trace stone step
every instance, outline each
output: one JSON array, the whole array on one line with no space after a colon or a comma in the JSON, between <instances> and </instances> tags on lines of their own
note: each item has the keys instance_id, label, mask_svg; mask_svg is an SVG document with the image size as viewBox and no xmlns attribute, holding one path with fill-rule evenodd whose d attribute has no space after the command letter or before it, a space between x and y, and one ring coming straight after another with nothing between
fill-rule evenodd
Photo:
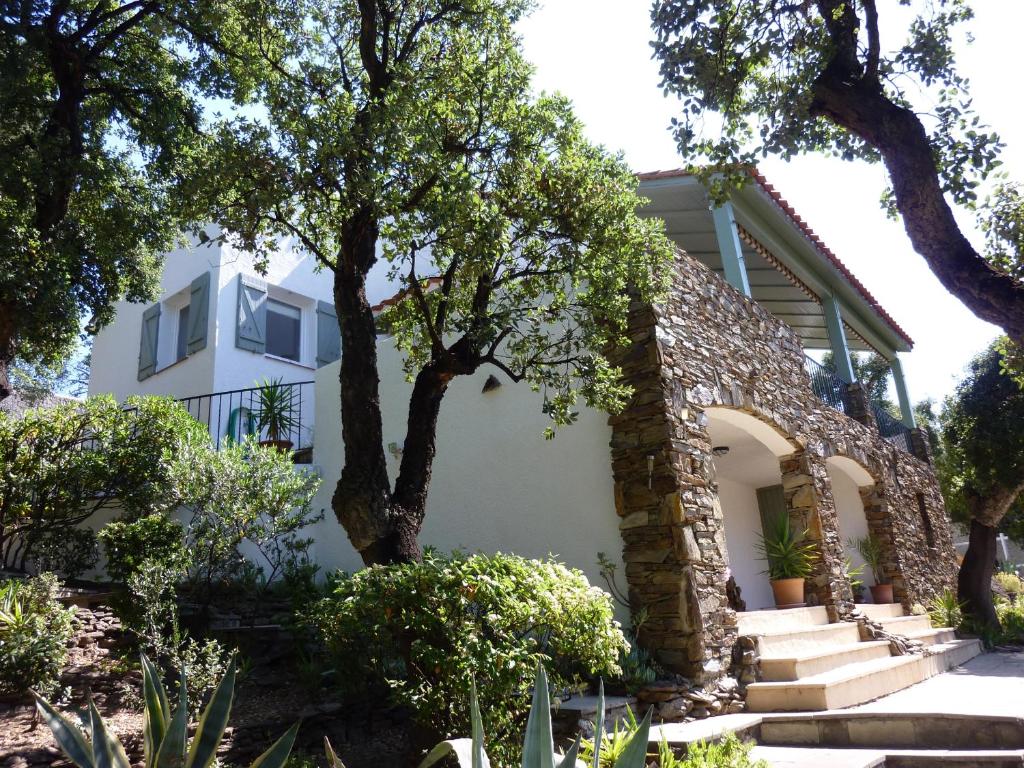
<instances>
[{"instance_id":1,"label":"stone step","mask_svg":"<svg viewBox=\"0 0 1024 768\"><path fill-rule=\"evenodd\" d=\"M878 641L859 642L813 650L800 654L781 656L762 656L760 660L762 677L766 681L794 681L815 675L850 664L890 656L889 642L883 640Z\"/></svg>"},{"instance_id":2,"label":"stone step","mask_svg":"<svg viewBox=\"0 0 1024 768\"><path fill-rule=\"evenodd\" d=\"M924 631L932 629L930 618L926 615L911 615L909 616L904 616L884 618L878 620L887 631L906 636L907 632Z\"/></svg>"},{"instance_id":3,"label":"stone step","mask_svg":"<svg viewBox=\"0 0 1024 768\"><path fill-rule=\"evenodd\" d=\"M858 768L935 768L942 766L965 768L1018 768L1024 765L1024 751L976 750L889 750L842 748L810 748L767 746L758 745L751 750L750 757L754 760L764 760L770 768Z\"/></svg>"},{"instance_id":4,"label":"stone step","mask_svg":"<svg viewBox=\"0 0 1024 768\"><path fill-rule=\"evenodd\" d=\"M768 632L758 635L758 647L762 656L779 657L793 656L812 653L822 653L828 650L857 643L860 639L859 628L855 622L842 622Z\"/></svg>"},{"instance_id":5,"label":"stone step","mask_svg":"<svg viewBox=\"0 0 1024 768\"><path fill-rule=\"evenodd\" d=\"M755 761L762 760L772 768L820 768L825 765L831 768L884 768L886 759L885 753L878 750L814 748L807 748L757 745L751 750L750 758Z\"/></svg>"},{"instance_id":6,"label":"stone step","mask_svg":"<svg viewBox=\"0 0 1024 768\"><path fill-rule=\"evenodd\" d=\"M827 611L824 606L815 606L778 610L773 609L737 613L738 630L740 635L748 635L774 633L812 626L824 625L829 623Z\"/></svg>"},{"instance_id":7,"label":"stone step","mask_svg":"<svg viewBox=\"0 0 1024 768\"><path fill-rule=\"evenodd\" d=\"M932 628L925 630L916 630L904 634L908 638L920 641L927 647L934 645L949 643L956 640L956 631L952 628L944 627L946 628Z\"/></svg>"},{"instance_id":8,"label":"stone step","mask_svg":"<svg viewBox=\"0 0 1024 768\"><path fill-rule=\"evenodd\" d=\"M891 618L900 617L905 615L902 605L898 603L890 603L888 604L858 604L854 607L870 619L879 620L886 618Z\"/></svg>"},{"instance_id":9,"label":"stone step","mask_svg":"<svg viewBox=\"0 0 1024 768\"><path fill-rule=\"evenodd\" d=\"M933 646L934 654L929 656L917 655L877 658L845 665L816 675L794 681L760 682L748 686L747 703L750 712L791 711L817 711L842 708L872 700L907 687L963 663L981 651L978 640L957 640Z\"/></svg>"}]
</instances>

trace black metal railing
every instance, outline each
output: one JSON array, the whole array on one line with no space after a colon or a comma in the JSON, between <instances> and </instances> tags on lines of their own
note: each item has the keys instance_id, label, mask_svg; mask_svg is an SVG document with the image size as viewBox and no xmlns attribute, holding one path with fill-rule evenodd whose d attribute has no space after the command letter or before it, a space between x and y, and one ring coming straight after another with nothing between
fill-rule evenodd
<instances>
[{"instance_id":1,"label":"black metal railing","mask_svg":"<svg viewBox=\"0 0 1024 768\"><path fill-rule=\"evenodd\" d=\"M882 437L908 453L912 453L910 430L903 422L893 416L888 410L873 401L871 405L879 433Z\"/></svg>"},{"instance_id":2,"label":"black metal railing","mask_svg":"<svg viewBox=\"0 0 1024 768\"><path fill-rule=\"evenodd\" d=\"M266 428L261 428L262 401L261 392L268 387L255 387L182 398L180 401L191 415L207 427L217 449L232 442L239 442L249 435L259 440L273 439L290 442L292 450L297 452L308 451L312 446L314 412L313 405L314 381L305 381L281 385L288 391L285 396L284 427L278 435L268 435Z\"/></svg>"},{"instance_id":3,"label":"black metal railing","mask_svg":"<svg viewBox=\"0 0 1024 768\"><path fill-rule=\"evenodd\" d=\"M805 355L804 367L810 378L812 391L820 400L834 409L844 413L848 410L846 406L846 384L834 369L815 360L809 356Z\"/></svg>"}]
</instances>

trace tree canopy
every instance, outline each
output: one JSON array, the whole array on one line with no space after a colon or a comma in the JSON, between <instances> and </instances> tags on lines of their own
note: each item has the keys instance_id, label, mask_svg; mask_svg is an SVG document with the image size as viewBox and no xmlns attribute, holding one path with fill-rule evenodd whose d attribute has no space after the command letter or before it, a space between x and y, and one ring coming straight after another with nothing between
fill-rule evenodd
<instances>
[{"instance_id":1,"label":"tree canopy","mask_svg":"<svg viewBox=\"0 0 1024 768\"><path fill-rule=\"evenodd\" d=\"M985 252L978 252L961 232L948 202L976 208L979 183L997 167L1000 141L973 110L968 81L957 71L954 44L959 27L973 16L968 0L940 0L913 6L903 42L893 49L882 46L879 5L873 0L819 0L802 3L761 2L757 0L659 0L654 4L655 53L661 62L662 87L680 97L682 114L673 124L682 156L703 163L717 190L746 181L745 167L769 153L787 158L810 151L886 164L892 186L887 195L891 210L901 215L911 241L945 287L980 317L1003 327L1014 342L1024 342L1024 285L1021 281L1020 223L1024 216L1018 187L1003 184L980 211L989 239ZM888 3L883 12L896 16L903 11ZM1015 237L1016 250L1006 247L1008 234Z\"/></svg>"},{"instance_id":2,"label":"tree canopy","mask_svg":"<svg viewBox=\"0 0 1024 768\"><path fill-rule=\"evenodd\" d=\"M162 259L186 224L204 219L176 189L184 169L202 147L202 98L246 96L253 57L246 54L247 41L238 35L244 6L233 2L108 2L104 0L25 0L0 5L0 198L0 399L9 393L6 368L16 356L28 363L57 363L77 341L82 318L92 333L111 319L115 301L151 299L157 287Z\"/></svg>"},{"instance_id":3,"label":"tree canopy","mask_svg":"<svg viewBox=\"0 0 1024 768\"><path fill-rule=\"evenodd\" d=\"M261 53L274 75L264 83L265 115L239 116L222 124L222 163L209 176L222 182L208 189L222 205L218 219L249 248L266 254L277 236L290 236L332 273L343 347L340 374L345 461L334 509L366 561L415 558L434 452L436 418L449 381L486 365L541 390L552 428L574 421L578 396L595 406L615 409L626 395L603 351L622 336L631 289L652 298L665 278L672 248L656 223L638 218L637 182L621 159L588 142L566 99L555 95L534 96L514 26L529 4L520 0L334 0L265 8ZM386 325L406 354L406 372L414 384L400 469L393 487L388 477L381 423L376 347L378 325ZM382 260L405 297L382 318L374 318L365 290L367 273Z\"/></svg>"}]
</instances>

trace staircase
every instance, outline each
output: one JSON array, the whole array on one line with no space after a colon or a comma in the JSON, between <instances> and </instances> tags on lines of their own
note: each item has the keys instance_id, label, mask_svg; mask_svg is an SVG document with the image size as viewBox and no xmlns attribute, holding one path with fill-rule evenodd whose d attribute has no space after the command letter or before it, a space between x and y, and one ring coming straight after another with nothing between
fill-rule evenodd
<instances>
[{"instance_id":1,"label":"staircase","mask_svg":"<svg viewBox=\"0 0 1024 768\"><path fill-rule=\"evenodd\" d=\"M738 613L739 634L758 636L762 681L750 684L747 691L747 708L753 712L790 711L816 711L848 707L878 698L910 686L965 662L982 651L977 639L958 639L950 628L932 628L928 616L906 616L899 604L858 605L867 617L879 622L890 632L921 641L930 653L926 655L892 656L888 641L861 641L857 623L852 622L830 623L824 606Z\"/></svg>"}]
</instances>

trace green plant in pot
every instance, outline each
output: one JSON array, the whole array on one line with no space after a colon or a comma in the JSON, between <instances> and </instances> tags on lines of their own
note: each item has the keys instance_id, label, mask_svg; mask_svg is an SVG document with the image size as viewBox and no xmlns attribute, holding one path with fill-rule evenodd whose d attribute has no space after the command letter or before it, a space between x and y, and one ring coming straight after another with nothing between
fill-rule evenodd
<instances>
[{"instance_id":1,"label":"green plant in pot","mask_svg":"<svg viewBox=\"0 0 1024 768\"><path fill-rule=\"evenodd\" d=\"M849 540L847 545L856 549L873 575L875 582L870 588L873 603L894 603L892 583L886 583L883 565L884 561L884 554L881 543L878 539L869 534L865 537Z\"/></svg>"},{"instance_id":2,"label":"green plant in pot","mask_svg":"<svg viewBox=\"0 0 1024 768\"><path fill-rule=\"evenodd\" d=\"M865 566L863 565L854 566L850 557L846 557L844 561L844 568L846 577L850 584L855 603L863 603L863 592L864 584L861 577L862 577Z\"/></svg>"},{"instance_id":3,"label":"green plant in pot","mask_svg":"<svg viewBox=\"0 0 1024 768\"><path fill-rule=\"evenodd\" d=\"M292 386L284 384L280 379L266 380L259 384L258 397L257 430L261 433L265 430L268 439L260 441L260 445L269 445L283 451L291 450L293 443L285 437L299 428L299 421L295 415L294 391Z\"/></svg>"},{"instance_id":4,"label":"green plant in pot","mask_svg":"<svg viewBox=\"0 0 1024 768\"><path fill-rule=\"evenodd\" d=\"M797 532L792 527L787 513L775 516L761 536L761 540L757 547L761 559L766 561L768 566L764 572L769 576L777 608L798 607L804 604L805 580L812 575L814 565L818 558L817 548L813 542L807 540L808 530Z\"/></svg>"}]
</instances>

